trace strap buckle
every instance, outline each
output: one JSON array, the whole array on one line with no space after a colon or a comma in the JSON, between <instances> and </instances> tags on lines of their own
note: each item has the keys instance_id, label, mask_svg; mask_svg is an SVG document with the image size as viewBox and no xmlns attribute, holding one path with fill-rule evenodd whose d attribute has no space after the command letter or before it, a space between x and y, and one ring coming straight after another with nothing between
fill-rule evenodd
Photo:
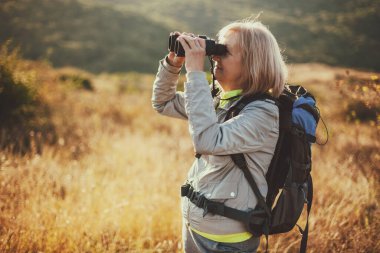
<instances>
[{"instance_id":1,"label":"strap buckle","mask_svg":"<svg viewBox=\"0 0 380 253\"><path fill-rule=\"evenodd\" d=\"M204 203L204 207L203 217L208 213L217 214L223 216L225 216L225 207L223 203L216 202L212 201L206 200L206 197Z\"/></svg>"},{"instance_id":2,"label":"strap buckle","mask_svg":"<svg viewBox=\"0 0 380 253\"><path fill-rule=\"evenodd\" d=\"M189 198L189 200L197 206L203 208L206 198L201 194L195 191L193 187L189 184L186 184L181 186L181 196Z\"/></svg>"},{"instance_id":3,"label":"strap buckle","mask_svg":"<svg viewBox=\"0 0 380 253\"><path fill-rule=\"evenodd\" d=\"M205 199L207 199L203 196L205 195L196 194L195 195L192 201L195 205L201 208L203 208L205 203Z\"/></svg>"},{"instance_id":4,"label":"strap buckle","mask_svg":"<svg viewBox=\"0 0 380 253\"><path fill-rule=\"evenodd\" d=\"M305 135L305 131L304 130L299 128L296 126L292 126L291 128L291 132L292 134L297 136L299 137L303 137Z\"/></svg>"},{"instance_id":5,"label":"strap buckle","mask_svg":"<svg viewBox=\"0 0 380 253\"><path fill-rule=\"evenodd\" d=\"M192 202L195 196L196 192L195 192L193 187L190 187L187 195L186 195Z\"/></svg>"},{"instance_id":6,"label":"strap buckle","mask_svg":"<svg viewBox=\"0 0 380 253\"><path fill-rule=\"evenodd\" d=\"M255 236L261 236L262 234L266 234L265 235L269 233L270 222L270 218L264 209L255 209L248 212L248 220L249 218L247 225L248 231L252 233Z\"/></svg>"},{"instance_id":7,"label":"strap buckle","mask_svg":"<svg viewBox=\"0 0 380 253\"><path fill-rule=\"evenodd\" d=\"M189 184L185 184L181 186L181 197L183 197L187 196L187 195L189 192L191 185Z\"/></svg>"}]
</instances>

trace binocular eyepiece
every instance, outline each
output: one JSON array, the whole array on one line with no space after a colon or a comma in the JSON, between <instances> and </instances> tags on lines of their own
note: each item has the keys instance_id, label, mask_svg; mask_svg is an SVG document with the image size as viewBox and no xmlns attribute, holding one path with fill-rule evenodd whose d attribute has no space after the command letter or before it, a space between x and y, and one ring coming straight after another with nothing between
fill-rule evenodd
<instances>
[{"instance_id":1,"label":"binocular eyepiece","mask_svg":"<svg viewBox=\"0 0 380 253\"><path fill-rule=\"evenodd\" d=\"M228 51L227 52L227 48L225 45L216 43L215 40L213 40L209 38L207 38L207 36L202 35L197 37L204 39L206 43L206 54L207 56L216 55L221 56L225 55ZM170 35L169 38L169 48L168 46L169 51L174 52L177 56L181 57L185 56L185 52L181 44L177 39L180 35Z\"/></svg>"}]
</instances>

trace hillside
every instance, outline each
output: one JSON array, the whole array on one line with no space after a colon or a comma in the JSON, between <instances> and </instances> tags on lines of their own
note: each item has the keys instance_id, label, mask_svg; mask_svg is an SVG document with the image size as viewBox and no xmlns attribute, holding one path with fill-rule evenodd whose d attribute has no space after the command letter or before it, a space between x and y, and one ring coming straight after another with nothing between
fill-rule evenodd
<instances>
[{"instance_id":1,"label":"hillside","mask_svg":"<svg viewBox=\"0 0 380 253\"><path fill-rule=\"evenodd\" d=\"M93 72L112 71L110 72L133 71L148 72L152 71L152 59L159 59L165 51L168 29L161 25L153 22L141 15L116 11L111 8L85 6L73 0L60 0L56 1L42 0L22 0L18 1L6 1L0 5L0 23L5 25L0 25L0 43L12 37L13 44L21 47L24 56L31 59L45 59L50 61L56 66L76 66Z\"/></svg>"},{"instance_id":2,"label":"hillside","mask_svg":"<svg viewBox=\"0 0 380 253\"><path fill-rule=\"evenodd\" d=\"M308 3L300 0L273 1L245 0L234 1L220 0L205 1L197 0L192 1L166 0L149 1L95 0L60 0L56 1L40 0L21 0L17 1L5 0L0 6L0 22L7 25L0 26L0 43L12 37L14 45L20 45L25 57L32 59L47 59L57 66L73 65L94 72L112 72L133 71L154 73L156 69L156 61L165 55L168 32L174 30L191 31L197 34L205 34L214 37L218 29L229 22L264 11L260 19L269 26L281 45L289 63L318 62L340 66L346 66L372 70L380 70L380 34L377 27L380 22L380 1L363 0L359 2L354 0L344 1L337 0L329 1L317 0Z\"/></svg>"}]
</instances>

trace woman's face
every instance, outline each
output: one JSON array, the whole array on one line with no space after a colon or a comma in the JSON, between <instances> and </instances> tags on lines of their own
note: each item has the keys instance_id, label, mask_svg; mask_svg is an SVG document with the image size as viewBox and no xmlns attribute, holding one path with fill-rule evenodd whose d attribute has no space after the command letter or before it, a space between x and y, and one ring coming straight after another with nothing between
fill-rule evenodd
<instances>
[{"instance_id":1,"label":"woman's face","mask_svg":"<svg viewBox=\"0 0 380 253\"><path fill-rule=\"evenodd\" d=\"M238 46L237 41L237 37L235 32L227 32L218 42L218 43L226 45L228 51L226 55L222 56L213 56L213 59L215 62L214 72L216 80L221 84L222 88L226 91L237 89L242 89L242 82L241 84L242 76L242 60L241 51Z\"/></svg>"}]
</instances>

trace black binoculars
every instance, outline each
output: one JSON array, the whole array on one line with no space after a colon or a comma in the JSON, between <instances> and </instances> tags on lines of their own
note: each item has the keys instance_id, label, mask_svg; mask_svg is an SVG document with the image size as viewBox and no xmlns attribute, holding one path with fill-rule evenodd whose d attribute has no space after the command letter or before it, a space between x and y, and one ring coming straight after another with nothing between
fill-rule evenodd
<instances>
[{"instance_id":1,"label":"black binoculars","mask_svg":"<svg viewBox=\"0 0 380 253\"><path fill-rule=\"evenodd\" d=\"M215 40L210 39L203 35L201 35L197 37L204 39L206 43L206 55L209 56L216 55L221 56L225 55L228 51L227 52L227 48L225 45L216 43ZM177 39L180 35L170 35L169 38L169 48L168 46L169 51L174 52L177 56L181 57L185 56L185 52L181 44Z\"/></svg>"}]
</instances>

